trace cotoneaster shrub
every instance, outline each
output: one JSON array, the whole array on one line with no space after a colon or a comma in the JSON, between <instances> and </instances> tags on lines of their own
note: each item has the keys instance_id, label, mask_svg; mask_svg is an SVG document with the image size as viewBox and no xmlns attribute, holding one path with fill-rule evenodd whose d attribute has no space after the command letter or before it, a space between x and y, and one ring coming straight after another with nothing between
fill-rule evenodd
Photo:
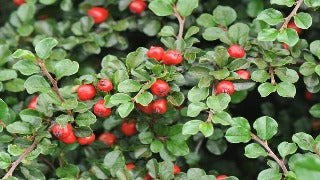
<instances>
[{"instance_id":1,"label":"cotoneaster shrub","mask_svg":"<svg viewBox=\"0 0 320 180\"><path fill-rule=\"evenodd\" d=\"M75 0L1 0L0 6L0 176L4 179L102 179L221 180L251 179L268 180L315 180L320 178L320 122L319 84L320 68L319 12L320 0L237 0L229 0Z\"/></svg>"}]
</instances>

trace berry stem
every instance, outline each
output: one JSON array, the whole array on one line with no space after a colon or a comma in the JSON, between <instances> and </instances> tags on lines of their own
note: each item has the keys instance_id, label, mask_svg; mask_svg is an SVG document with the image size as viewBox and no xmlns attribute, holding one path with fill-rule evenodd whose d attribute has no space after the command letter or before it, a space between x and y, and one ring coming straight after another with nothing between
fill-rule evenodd
<instances>
[{"instance_id":1,"label":"berry stem","mask_svg":"<svg viewBox=\"0 0 320 180\"><path fill-rule=\"evenodd\" d=\"M11 164L11 168L9 170L5 175L3 178L4 179L12 177L13 173L16 168L21 162L24 158L25 158L34 150L37 145L37 143L35 139L35 136L32 137L33 141L33 142L31 146L27 148L27 150L15 161Z\"/></svg>"},{"instance_id":2,"label":"berry stem","mask_svg":"<svg viewBox=\"0 0 320 180\"><path fill-rule=\"evenodd\" d=\"M278 163L282 170L284 175L288 172L288 171L285 165L283 160L280 160L270 148L268 145L267 141L264 141L259 138L259 137L252 133L250 133L252 139L254 140L263 146L267 151L268 152L268 156L270 156L272 158Z\"/></svg>"},{"instance_id":3,"label":"berry stem","mask_svg":"<svg viewBox=\"0 0 320 180\"><path fill-rule=\"evenodd\" d=\"M303 0L299 0L295 2L297 3L296 4L294 8L290 14L285 18L283 19L285 20L283 24L280 29L280 31L281 31L287 28L288 24L292 18L292 17L296 15L298 10L302 4L303 2Z\"/></svg>"},{"instance_id":4,"label":"berry stem","mask_svg":"<svg viewBox=\"0 0 320 180\"><path fill-rule=\"evenodd\" d=\"M275 86L277 84L275 80L274 71L274 70L272 66L269 66L269 73L271 77L271 84Z\"/></svg>"},{"instance_id":5,"label":"berry stem","mask_svg":"<svg viewBox=\"0 0 320 180\"><path fill-rule=\"evenodd\" d=\"M174 5L173 8L175 17L178 19L179 23L179 32L177 36L177 39L182 39L183 35L185 20L185 18L181 16L176 7L176 5Z\"/></svg>"}]
</instances>

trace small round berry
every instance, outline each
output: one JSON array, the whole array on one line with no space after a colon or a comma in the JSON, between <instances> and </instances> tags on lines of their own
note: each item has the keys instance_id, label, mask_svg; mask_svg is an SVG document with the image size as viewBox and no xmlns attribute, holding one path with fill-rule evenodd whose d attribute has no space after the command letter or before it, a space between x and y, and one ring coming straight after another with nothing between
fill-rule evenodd
<instances>
[{"instance_id":1,"label":"small round berry","mask_svg":"<svg viewBox=\"0 0 320 180\"><path fill-rule=\"evenodd\" d=\"M289 50L289 45L285 43L282 43L282 46L287 50Z\"/></svg>"},{"instance_id":2,"label":"small round berry","mask_svg":"<svg viewBox=\"0 0 320 180\"><path fill-rule=\"evenodd\" d=\"M88 137L79 138L77 139L79 144L82 145L87 145L91 143L95 140L95 135L93 132L92 135Z\"/></svg>"},{"instance_id":3,"label":"small round berry","mask_svg":"<svg viewBox=\"0 0 320 180\"><path fill-rule=\"evenodd\" d=\"M245 70L240 70L236 71L236 72L240 78L246 80L250 79L251 76L249 71Z\"/></svg>"},{"instance_id":4,"label":"small round berry","mask_svg":"<svg viewBox=\"0 0 320 180\"><path fill-rule=\"evenodd\" d=\"M136 122L133 122L123 121L120 128L121 128L121 130L126 136L130 136L134 135L137 131L136 126Z\"/></svg>"},{"instance_id":5,"label":"small round berry","mask_svg":"<svg viewBox=\"0 0 320 180\"><path fill-rule=\"evenodd\" d=\"M129 8L132 13L140 15L140 14L144 12L147 5L145 1L143 0L134 0L129 4Z\"/></svg>"},{"instance_id":6,"label":"small round berry","mask_svg":"<svg viewBox=\"0 0 320 180\"><path fill-rule=\"evenodd\" d=\"M99 7L92 7L94 8L90 8L87 15L91 17L93 17L95 24L98 24L104 22L108 17L108 12L105 8Z\"/></svg>"},{"instance_id":7,"label":"small round berry","mask_svg":"<svg viewBox=\"0 0 320 180\"><path fill-rule=\"evenodd\" d=\"M153 180L153 178L149 175L151 174L147 173L144 178L144 180Z\"/></svg>"},{"instance_id":8,"label":"small round berry","mask_svg":"<svg viewBox=\"0 0 320 180\"><path fill-rule=\"evenodd\" d=\"M174 175L175 175L181 172L181 171L180 167L175 164L174 165Z\"/></svg>"},{"instance_id":9,"label":"small round berry","mask_svg":"<svg viewBox=\"0 0 320 180\"><path fill-rule=\"evenodd\" d=\"M135 165L132 163L128 163L130 164L126 164L126 169L129 171L134 168L135 168Z\"/></svg>"},{"instance_id":10,"label":"small round berry","mask_svg":"<svg viewBox=\"0 0 320 180\"><path fill-rule=\"evenodd\" d=\"M216 180L221 180L229 177L225 175L220 175L216 177Z\"/></svg>"},{"instance_id":11,"label":"small round berry","mask_svg":"<svg viewBox=\"0 0 320 180\"><path fill-rule=\"evenodd\" d=\"M111 113L111 108L107 108L104 106L105 100L101 99L103 100L98 100L94 106L93 111L94 109L94 113L96 116L104 118L109 116Z\"/></svg>"},{"instance_id":12,"label":"small round berry","mask_svg":"<svg viewBox=\"0 0 320 180\"><path fill-rule=\"evenodd\" d=\"M140 104L136 103L138 104L136 104L139 109L143 112L147 114L152 114L153 112L152 105L152 101L148 106L144 106Z\"/></svg>"},{"instance_id":13,"label":"small round berry","mask_svg":"<svg viewBox=\"0 0 320 180\"><path fill-rule=\"evenodd\" d=\"M305 93L305 98L310 101L313 100L313 96L311 92L307 91Z\"/></svg>"},{"instance_id":14,"label":"small round berry","mask_svg":"<svg viewBox=\"0 0 320 180\"><path fill-rule=\"evenodd\" d=\"M104 133L100 135L98 139L99 139L99 140L104 142L110 146L111 146L115 143L116 139L116 136L114 134L110 133Z\"/></svg>"},{"instance_id":15,"label":"small round berry","mask_svg":"<svg viewBox=\"0 0 320 180\"><path fill-rule=\"evenodd\" d=\"M68 144L73 144L77 139L73 132L71 132L69 136L65 138L62 138L60 139L63 143Z\"/></svg>"},{"instance_id":16,"label":"small round berry","mask_svg":"<svg viewBox=\"0 0 320 180\"><path fill-rule=\"evenodd\" d=\"M170 51L165 52L162 59L163 64L168 65L176 65L180 64L183 60L183 58L181 54L178 50L168 50Z\"/></svg>"},{"instance_id":17,"label":"small round berry","mask_svg":"<svg viewBox=\"0 0 320 180\"><path fill-rule=\"evenodd\" d=\"M60 139L66 138L73 132L71 124L67 124L67 126L65 127L61 127L61 125L59 124L55 124L52 128L52 132L54 136Z\"/></svg>"},{"instance_id":18,"label":"small round berry","mask_svg":"<svg viewBox=\"0 0 320 180\"><path fill-rule=\"evenodd\" d=\"M18 6L22 5L22 4L26 3L26 0L13 0L14 3Z\"/></svg>"},{"instance_id":19,"label":"small round berry","mask_svg":"<svg viewBox=\"0 0 320 180\"><path fill-rule=\"evenodd\" d=\"M230 95L230 96L234 93L235 89L234 88L234 84L232 82L224 80L225 81L221 81L217 86L217 92L218 94L222 93L226 93Z\"/></svg>"},{"instance_id":20,"label":"small round berry","mask_svg":"<svg viewBox=\"0 0 320 180\"><path fill-rule=\"evenodd\" d=\"M108 79L100 79L97 84L98 89L103 92L108 92L112 90L113 89L113 85L111 81Z\"/></svg>"},{"instance_id":21,"label":"small round berry","mask_svg":"<svg viewBox=\"0 0 320 180\"><path fill-rule=\"evenodd\" d=\"M151 90L153 94L157 96L162 97L167 95L170 89L168 83L165 81L158 79L157 79L155 83L151 86Z\"/></svg>"},{"instance_id":22,"label":"small round berry","mask_svg":"<svg viewBox=\"0 0 320 180\"><path fill-rule=\"evenodd\" d=\"M80 100L84 101L89 100L95 97L96 93L96 90L94 86L90 84L83 84L85 85L80 85L77 90L77 93Z\"/></svg>"},{"instance_id":23,"label":"small round berry","mask_svg":"<svg viewBox=\"0 0 320 180\"><path fill-rule=\"evenodd\" d=\"M228 49L228 52L230 56L230 57L235 58L241 58L245 56L245 52L243 48L237 44L235 44L231 45Z\"/></svg>"},{"instance_id":24,"label":"small round berry","mask_svg":"<svg viewBox=\"0 0 320 180\"><path fill-rule=\"evenodd\" d=\"M147 55L149 58L153 58L158 61L160 61L162 58L164 54L164 49L162 47L152 46L151 46L147 53Z\"/></svg>"},{"instance_id":25,"label":"small round berry","mask_svg":"<svg viewBox=\"0 0 320 180\"><path fill-rule=\"evenodd\" d=\"M296 31L298 34L299 36L302 32L302 29L296 26L297 25L293 22L288 23L288 26L287 27L292 29L296 30Z\"/></svg>"},{"instance_id":26,"label":"small round berry","mask_svg":"<svg viewBox=\"0 0 320 180\"><path fill-rule=\"evenodd\" d=\"M29 110L30 109L37 110L36 107L37 102L38 98L38 96L34 96L31 100L29 104L28 105Z\"/></svg>"},{"instance_id":27,"label":"small round berry","mask_svg":"<svg viewBox=\"0 0 320 180\"><path fill-rule=\"evenodd\" d=\"M167 110L167 101L164 99L159 99L155 101L154 101L152 105L153 112L159 114L165 114Z\"/></svg>"}]
</instances>

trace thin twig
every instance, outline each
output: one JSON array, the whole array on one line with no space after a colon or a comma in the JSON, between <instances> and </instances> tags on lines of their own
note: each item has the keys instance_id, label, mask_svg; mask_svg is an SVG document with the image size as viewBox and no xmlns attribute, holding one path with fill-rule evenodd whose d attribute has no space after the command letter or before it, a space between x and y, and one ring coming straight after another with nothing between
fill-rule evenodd
<instances>
[{"instance_id":1,"label":"thin twig","mask_svg":"<svg viewBox=\"0 0 320 180\"><path fill-rule=\"evenodd\" d=\"M185 18L181 16L176 7L176 5L173 6L174 12L174 14L177 19L178 19L179 23L179 32L177 36L177 39L182 39L183 35L185 20Z\"/></svg>"},{"instance_id":2,"label":"thin twig","mask_svg":"<svg viewBox=\"0 0 320 180\"><path fill-rule=\"evenodd\" d=\"M271 77L271 84L275 86L277 84L275 80L274 70L272 66L269 66L269 73Z\"/></svg>"},{"instance_id":3,"label":"thin twig","mask_svg":"<svg viewBox=\"0 0 320 180\"><path fill-rule=\"evenodd\" d=\"M318 150L316 145L313 145L313 149L315 153L319 156L320 156L320 151Z\"/></svg>"},{"instance_id":4,"label":"thin twig","mask_svg":"<svg viewBox=\"0 0 320 180\"><path fill-rule=\"evenodd\" d=\"M53 170L55 170L56 169L54 165L48 160L43 156L40 156L40 159L46 164Z\"/></svg>"},{"instance_id":5,"label":"thin twig","mask_svg":"<svg viewBox=\"0 0 320 180\"><path fill-rule=\"evenodd\" d=\"M279 159L270 148L268 145L267 141L264 141L259 138L259 137L252 133L250 134L252 139L256 141L260 144L267 150L268 153L268 157L269 156L275 160L279 165L281 168L283 172L283 174L286 174L288 171L284 163L284 161Z\"/></svg>"},{"instance_id":6,"label":"thin twig","mask_svg":"<svg viewBox=\"0 0 320 180\"><path fill-rule=\"evenodd\" d=\"M4 179L11 177L12 177L13 173L16 168L21 162L24 158L25 158L34 150L37 145L37 143L35 139L35 135L33 138L33 142L31 146L27 148L27 149L16 161L11 164L11 168L9 170L3 178Z\"/></svg>"},{"instance_id":7,"label":"thin twig","mask_svg":"<svg viewBox=\"0 0 320 180\"><path fill-rule=\"evenodd\" d=\"M283 19L285 20L283 24L280 29L280 31L281 31L287 28L288 24L292 18L292 17L296 15L298 10L303 2L303 0L298 0L296 3L295 7L294 8L290 14L285 18Z\"/></svg>"},{"instance_id":8,"label":"thin twig","mask_svg":"<svg viewBox=\"0 0 320 180\"><path fill-rule=\"evenodd\" d=\"M144 89L140 89L140 91L136 94L137 95L133 97L132 100L134 102L136 102L137 96L145 92L145 90Z\"/></svg>"}]
</instances>

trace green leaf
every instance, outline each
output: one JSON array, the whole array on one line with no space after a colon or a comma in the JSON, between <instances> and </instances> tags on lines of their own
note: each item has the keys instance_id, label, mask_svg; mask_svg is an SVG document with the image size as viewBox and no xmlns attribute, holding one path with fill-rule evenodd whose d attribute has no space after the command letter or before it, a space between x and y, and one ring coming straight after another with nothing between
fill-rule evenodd
<instances>
[{"instance_id":1,"label":"green leaf","mask_svg":"<svg viewBox=\"0 0 320 180\"><path fill-rule=\"evenodd\" d=\"M299 35L298 37L297 31L291 28L287 28L287 29L280 31L277 37L277 38L279 42L283 42L287 44L291 47L295 45L299 40Z\"/></svg>"},{"instance_id":2,"label":"green leaf","mask_svg":"<svg viewBox=\"0 0 320 180\"><path fill-rule=\"evenodd\" d=\"M298 81L299 77L298 73L294 70L286 68L277 68L275 71L275 73L279 78L281 81L289 82L290 83L294 83Z\"/></svg>"},{"instance_id":3,"label":"green leaf","mask_svg":"<svg viewBox=\"0 0 320 180\"><path fill-rule=\"evenodd\" d=\"M297 179L301 179L316 180L319 178L320 174L320 162L319 158L315 158L310 156L311 157L302 157L296 161L294 165L293 170L296 174L297 175Z\"/></svg>"},{"instance_id":4,"label":"green leaf","mask_svg":"<svg viewBox=\"0 0 320 180\"><path fill-rule=\"evenodd\" d=\"M0 152L0 169L5 169L10 166L11 162L11 158L9 154L4 152Z\"/></svg>"},{"instance_id":5,"label":"green leaf","mask_svg":"<svg viewBox=\"0 0 320 180\"><path fill-rule=\"evenodd\" d=\"M34 27L31 25L22 25L24 26L20 26L17 30L17 32L18 32L20 36L26 37L30 35L34 30Z\"/></svg>"},{"instance_id":6,"label":"green leaf","mask_svg":"<svg viewBox=\"0 0 320 180\"><path fill-rule=\"evenodd\" d=\"M146 167L150 176L155 177L156 177L159 172L159 164L156 159L151 159L147 162Z\"/></svg>"},{"instance_id":7,"label":"green leaf","mask_svg":"<svg viewBox=\"0 0 320 180\"><path fill-rule=\"evenodd\" d=\"M237 15L236 11L232 8L231 7L218 5L214 10L213 12L213 16L214 20L216 23L226 27L233 23L236 20L237 16Z\"/></svg>"},{"instance_id":8,"label":"green leaf","mask_svg":"<svg viewBox=\"0 0 320 180\"><path fill-rule=\"evenodd\" d=\"M149 92L145 92L140 94L136 97L136 102L144 106L148 106L153 99L153 95Z\"/></svg>"},{"instance_id":9,"label":"green leaf","mask_svg":"<svg viewBox=\"0 0 320 180\"><path fill-rule=\"evenodd\" d=\"M167 16L173 14L173 5L171 0L154 0L150 2L149 6L148 6L150 10L154 12L157 16Z\"/></svg>"},{"instance_id":10,"label":"green leaf","mask_svg":"<svg viewBox=\"0 0 320 180\"><path fill-rule=\"evenodd\" d=\"M61 114L61 115L55 118L55 123L56 121L59 125L60 124L61 127L66 127L68 123L73 121L74 120L73 116L68 115L64 114Z\"/></svg>"},{"instance_id":11,"label":"green leaf","mask_svg":"<svg viewBox=\"0 0 320 180\"><path fill-rule=\"evenodd\" d=\"M228 94L222 93L223 94L219 94L215 96L210 96L207 100L207 106L211 109L215 111L220 112L227 108L229 103L230 103L231 99L231 98Z\"/></svg>"},{"instance_id":12,"label":"green leaf","mask_svg":"<svg viewBox=\"0 0 320 180\"><path fill-rule=\"evenodd\" d=\"M192 102L199 102L206 99L208 97L209 93L209 88L200 88L196 86L194 86L190 91L189 89L188 96L188 100Z\"/></svg>"},{"instance_id":13,"label":"green leaf","mask_svg":"<svg viewBox=\"0 0 320 180\"><path fill-rule=\"evenodd\" d=\"M56 64L54 68L54 72L56 76L57 79L60 79L65 76L70 76L78 72L79 68L79 66L78 62L69 60L70 59L65 59L63 60L62 60L57 63Z\"/></svg>"},{"instance_id":14,"label":"green leaf","mask_svg":"<svg viewBox=\"0 0 320 180\"><path fill-rule=\"evenodd\" d=\"M118 86L118 91L121 92L138 92L140 90L141 86L141 84L140 83L136 81L131 79L127 79L127 80L120 82L120 84Z\"/></svg>"},{"instance_id":15,"label":"green leaf","mask_svg":"<svg viewBox=\"0 0 320 180\"><path fill-rule=\"evenodd\" d=\"M312 116L316 118L320 118L320 103L314 105L310 108L309 112Z\"/></svg>"},{"instance_id":16,"label":"green leaf","mask_svg":"<svg viewBox=\"0 0 320 180\"><path fill-rule=\"evenodd\" d=\"M270 78L270 74L265 70L257 70L253 72L252 71L251 78L253 81L264 83L262 82L264 82Z\"/></svg>"},{"instance_id":17,"label":"green leaf","mask_svg":"<svg viewBox=\"0 0 320 180\"><path fill-rule=\"evenodd\" d=\"M212 123L211 122L207 123L208 122L203 122L199 125L199 129L205 137L208 137L212 135L214 130L213 127Z\"/></svg>"},{"instance_id":18,"label":"green leaf","mask_svg":"<svg viewBox=\"0 0 320 180\"><path fill-rule=\"evenodd\" d=\"M200 176L201 177L203 176L206 175L205 171L199 168L189 168L187 172L187 179L190 180L198 180Z\"/></svg>"},{"instance_id":19,"label":"green leaf","mask_svg":"<svg viewBox=\"0 0 320 180\"><path fill-rule=\"evenodd\" d=\"M232 143L239 143L241 142L246 143L251 140L250 131L251 130L246 128L240 127L230 127L227 131L225 135L226 140Z\"/></svg>"},{"instance_id":20,"label":"green leaf","mask_svg":"<svg viewBox=\"0 0 320 180\"><path fill-rule=\"evenodd\" d=\"M36 44L35 49L36 52L39 57L39 58L44 59L48 59L52 52L52 50L56 45L57 47L58 41L56 39L52 38L46 38L44 39L43 39Z\"/></svg>"},{"instance_id":21,"label":"green leaf","mask_svg":"<svg viewBox=\"0 0 320 180\"><path fill-rule=\"evenodd\" d=\"M18 70L21 74L26 75L28 76L33 74L41 72L40 71L40 67L35 64L31 61L26 59L22 60L21 60L14 64L13 69Z\"/></svg>"},{"instance_id":22,"label":"green leaf","mask_svg":"<svg viewBox=\"0 0 320 180\"><path fill-rule=\"evenodd\" d=\"M76 125L83 126L90 126L90 125L95 123L96 121L96 117L91 111L87 111L83 113L79 113L75 120L75 122L78 124Z\"/></svg>"},{"instance_id":23,"label":"green leaf","mask_svg":"<svg viewBox=\"0 0 320 180\"><path fill-rule=\"evenodd\" d=\"M183 125L182 134L185 135L194 135L199 132L199 127L201 123L202 125L203 121L199 120L192 120L187 122Z\"/></svg>"},{"instance_id":24,"label":"green leaf","mask_svg":"<svg viewBox=\"0 0 320 180\"><path fill-rule=\"evenodd\" d=\"M21 59L25 59L33 61L37 59L36 58L34 54L30 51L29 50L17 49L12 55L12 57Z\"/></svg>"},{"instance_id":25,"label":"green leaf","mask_svg":"<svg viewBox=\"0 0 320 180\"><path fill-rule=\"evenodd\" d=\"M296 93L296 89L294 85L290 83L286 82L282 82L280 83L276 85L278 86L276 86L278 94L283 97L288 97L292 98L294 97Z\"/></svg>"},{"instance_id":26,"label":"green leaf","mask_svg":"<svg viewBox=\"0 0 320 180\"><path fill-rule=\"evenodd\" d=\"M272 138L277 132L278 124L273 118L266 116L265 116L258 118L253 124L253 128L257 131L257 135L262 139L264 140L268 140Z\"/></svg>"},{"instance_id":27,"label":"green leaf","mask_svg":"<svg viewBox=\"0 0 320 180\"><path fill-rule=\"evenodd\" d=\"M57 0L39 0L39 2L43 4L48 5L55 3Z\"/></svg>"},{"instance_id":28,"label":"green leaf","mask_svg":"<svg viewBox=\"0 0 320 180\"><path fill-rule=\"evenodd\" d=\"M7 105L0 97L0 119L4 118L7 114L9 110Z\"/></svg>"},{"instance_id":29,"label":"green leaf","mask_svg":"<svg viewBox=\"0 0 320 180\"><path fill-rule=\"evenodd\" d=\"M18 146L13 144L9 144L8 147L8 152L13 156L19 156L23 154L24 152L24 150Z\"/></svg>"},{"instance_id":30,"label":"green leaf","mask_svg":"<svg viewBox=\"0 0 320 180\"><path fill-rule=\"evenodd\" d=\"M293 142L295 142L300 148L304 150L308 150L312 152L313 152L313 148L314 140L312 136L303 132L301 132L294 134L292 137Z\"/></svg>"},{"instance_id":31,"label":"green leaf","mask_svg":"<svg viewBox=\"0 0 320 180\"><path fill-rule=\"evenodd\" d=\"M187 31L184 38L187 39L196 34L200 31L200 28L196 26L191 26Z\"/></svg>"},{"instance_id":32,"label":"green leaf","mask_svg":"<svg viewBox=\"0 0 320 180\"><path fill-rule=\"evenodd\" d=\"M19 18L22 22L26 22L30 20L34 17L36 10L36 8L34 4L28 3L24 3L23 5L19 6L18 11L17 9L17 14Z\"/></svg>"},{"instance_id":33,"label":"green leaf","mask_svg":"<svg viewBox=\"0 0 320 180\"><path fill-rule=\"evenodd\" d=\"M16 71L11 69L2 69L0 72L0 81L5 81L17 78L17 76L18 76Z\"/></svg>"},{"instance_id":34,"label":"green leaf","mask_svg":"<svg viewBox=\"0 0 320 180\"><path fill-rule=\"evenodd\" d=\"M300 66L299 71L303 76L308 76L312 75L315 71L315 69L317 65L316 63L312 62L305 62ZM319 42L320 44L320 41Z\"/></svg>"},{"instance_id":35,"label":"green leaf","mask_svg":"<svg viewBox=\"0 0 320 180\"><path fill-rule=\"evenodd\" d=\"M154 153L159 153L163 147L163 143L160 141L156 139L155 141L154 139L150 146L150 150Z\"/></svg>"},{"instance_id":36,"label":"green leaf","mask_svg":"<svg viewBox=\"0 0 320 180\"><path fill-rule=\"evenodd\" d=\"M138 136L139 139L142 144L150 144L153 140L153 134L150 132L141 132Z\"/></svg>"},{"instance_id":37,"label":"green leaf","mask_svg":"<svg viewBox=\"0 0 320 180\"><path fill-rule=\"evenodd\" d=\"M205 40L209 41L213 41L218 39L222 42L224 42L228 44L231 44L231 42L228 37L226 32L222 29L218 27L208 27L210 28L206 28L202 35Z\"/></svg>"},{"instance_id":38,"label":"green leaf","mask_svg":"<svg viewBox=\"0 0 320 180\"><path fill-rule=\"evenodd\" d=\"M250 0L246 9L247 14L251 17L253 18L257 17L258 14L263 10L264 10L264 2L261 0Z\"/></svg>"},{"instance_id":39,"label":"green leaf","mask_svg":"<svg viewBox=\"0 0 320 180\"><path fill-rule=\"evenodd\" d=\"M201 111L207 108L207 107L204 103L200 102L195 102L197 103L192 103L188 105L187 116L191 117L195 117L199 115Z\"/></svg>"},{"instance_id":40,"label":"green leaf","mask_svg":"<svg viewBox=\"0 0 320 180\"><path fill-rule=\"evenodd\" d=\"M260 93L261 97L266 97L271 94L271 93L276 91L276 86L275 86L268 82L266 82L261 84L260 84L258 88L258 92Z\"/></svg>"},{"instance_id":41,"label":"green leaf","mask_svg":"<svg viewBox=\"0 0 320 180\"><path fill-rule=\"evenodd\" d=\"M60 4L60 8L64 11L70 11L72 9L73 5L73 4L72 0L62 0Z\"/></svg>"},{"instance_id":42,"label":"green leaf","mask_svg":"<svg viewBox=\"0 0 320 180\"><path fill-rule=\"evenodd\" d=\"M110 99L110 103L114 105L116 105L124 103L131 101L131 97L129 95L122 93L118 93L113 95L112 95Z\"/></svg>"},{"instance_id":43,"label":"green leaf","mask_svg":"<svg viewBox=\"0 0 320 180\"><path fill-rule=\"evenodd\" d=\"M196 20L197 24L205 27L206 28L215 26L217 24L214 21L213 15L206 13L204 13L200 15Z\"/></svg>"},{"instance_id":44,"label":"green leaf","mask_svg":"<svg viewBox=\"0 0 320 180\"><path fill-rule=\"evenodd\" d=\"M206 144L206 147L212 154L217 155L222 155L227 149L227 143L224 139L212 140L209 139Z\"/></svg>"},{"instance_id":45,"label":"green leaf","mask_svg":"<svg viewBox=\"0 0 320 180\"><path fill-rule=\"evenodd\" d=\"M251 143L251 144L246 145L245 150L245 156L247 156L249 158L258 158L260 156L266 157L268 154L263 147L262 148L259 144L255 143Z\"/></svg>"},{"instance_id":46,"label":"green leaf","mask_svg":"<svg viewBox=\"0 0 320 180\"><path fill-rule=\"evenodd\" d=\"M175 34L174 28L171 26L164 26L158 34L159 35L163 37L174 36Z\"/></svg>"},{"instance_id":47,"label":"green leaf","mask_svg":"<svg viewBox=\"0 0 320 180\"><path fill-rule=\"evenodd\" d=\"M285 159L286 156L290 154L294 154L296 152L297 148L296 144L293 143L283 142L279 144L278 147L278 151L282 158Z\"/></svg>"},{"instance_id":48,"label":"green leaf","mask_svg":"<svg viewBox=\"0 0 320 180\"><path fill-rule=\"evenodd\" d=\"M186 142L184 141L178 141L168 140L167 143L167 147L170 153L176 156L184 156L188 154L189 152L189 148Z\"/></svg>"},{"instance_id":49,"label":"green leaf","mask_svg":"<svg viewBox=\"0 0 320 180\"><path fill-rule=\"evenodd\" d=\"M259 41L275 41L277 37L279 32L278 31L277 29L271 28L267 28L269 29L264 29L258 33L258 37L257 37Z\"/></svg>"},{"instance_id":50,"label":"green leaf","mask_svg":"<svg viewBox=\"0 0 320 180\"><path fill-rule=\"evenodd\" d=\"M77 178L79 173L80 173L80 169L75 165L71 164L66 164L68 165L62 166L56 169L56 175L60 178Z\"/></svg>"},{"instance_id":51,"label":"green leaf","mask_svg":"<svg viewBox=\"0 0 320 180\"><path fill-rule=\"evenodd\" d=\"M310 45L310 50L312 53L313 54L317 56L319 59L320 57L320 40L315 40L317 41L313 41Z\"/></svg>"},{"instance_id":52,"label":"green leaf","mask_svg":"<svg viewBox=\"0 0 320 180\"><path fill-rule=\"evenodd\" d=\"M165 162L160 163L159 171L159 175L161 180L169 180L173 179L174 175L173 173L174 169L174 166L172 162L168 161L163 161Z\"/></svg>"},{"instance_id":53,"label":"green leaf","mask_svg":"<svg viewBox=\"0 0 320 180\"><path fill-rule=\"evenodd\" d=\"M7 129L7 131L11 133L24 134L30 134L32 133L30 128L30 124L25 122L18 121L8 125L6 129Z\"/></svg>"},{"instance_id":54,"label":"green leaf","mask_svg":"<svg viewBox=\"0 0 320 180\"><path fill-rule=\"evenodd\" d=\"M31 124L33 128L39 127L41 126L42 118L39 112L31 109L24 109L26 110L22 110L19 114L20 117L22 121L27 122Z\"/></svg>"},{"instance_id":55,"label":"green leaf","mask_svg":"<svg viewBox=\"0 0 320 180\"><path fill-rule=\"evenodd\" d=\"M247 40L249 35L249 26L243 23L237 23L229 27L228 34L229 38L233 41L232 42L236 44Z\"/></svg>"},{"instance_id":56,"label":"green leaf","mask_svg":"<svg viewBox=\"0 0 320 180\"><path fill-rule=\"evenodd\" d=\"M193 10L198 7L199 0L178 0L177 5L176 3L177 9L179 13L182 17L186 17L190 15L191 15Z\"/></svg>"},{"instance_id":57,"label":"green leaf","mask_svg":"<svg viewBox=\"0 0 320 180\"><path fill-rule=\"evenodd\" d=\"M174 93L170 93L170 94L167 98L168 102L175 106L181 106L185 100L184 94L181 92L172 92Z\"/></svg>"},{"instance_id":58,"label":"green leaf","mask_svg":"<svg viewBox=\"0 0 320 180\"><path fill-rule=\"evenodd\" d=\"M105 156L104 161L104 163L103 163L110 171L113 176L119 169L123 169L125 166L125 159L120 150L115 150L110 152Z\"/></svg>"},{"instance_id":59,"label":"green leaf","mask_svg":"<svg viewBox=\"0 0 320 180\"><path fill-rule=\"evenodd\" d=\"M24 86L29 94L32 94L36 92L46 92L50 90L51 88L49 84L42 76L38 75L34 75L30 77L25 81Z\"/></svg>"},{"instance_id":60,"label":"green leaf","mask_svg":"<svg viewBox=\"0 0 320 180\"><path fill-rule=\"evenodd\" d=\"M21 92L25 90L24 84L25 82L23 79L17 78L16 79L8 81L5 84L5 88L7 91L14 92Z\"/></svg>"},{"instance_id":61,"label":"green leaf","mask_svg":"<svg viewBox=\"0 0 320 180\"><path fill-rule=\"evenodd\" d=\"M137 67L147 60L148 59L147 54L146 56L148 50L145 48L141 48L141 47L139 48L135 51L128 54L126 58L126 66L130 69L136 68Z\"/></svg>"},{"instance_id":62,"label":"green leaf","mask_svg":"<svg viewBox=\"0 0 320 180\"><path fill-rule=\"evenodd\" d=\"M298 14L294 16L294 21L297 27L298 26L300 28L305 29L309 29L307 28L311 27L312 23L312 18L310 14L302 12L298 13Z\"/></svg>"},{"instance_id":63,"label":"green leaf","mask_svg":"<svg viewBox=\"0 0 320 180\"><path fill-rule=\"evenodd\" d=\"M232 119L230 115L226 112L222 111L223 112L218 112L213 115L212 117L212 121L214 124L218 123L226 126L231 124Z\"/></svg>"},{"instance_id":64,"label":"green leaf","mask_svg":"<svg viewBox=\"0 0 320 180\"><path fill-rule=\"evenodd\" d=\"M269 169L267 169L260 172L257 178L257 180L281 180L282 176L283 175L276 170L272 168Z\"/></svg>"},{"instance_id":65,"label":"green leaf","mask_svg":"<svg viewBox=\"0 0 320 180\"><path fill-rule=\"evenodd\" d=\"M90 127L82 126L84 127L79 127L73 128L74 133L76 137L82 138L85 137L89 137L91 136L93 132Z\"/></svg>"},{"instance_id":66,"label":"green leaf","mask_svg":"<svg viewBox=\"0 0 320 180\"><path fill-rule=\"evenodd\" d=\"M284 20L283 16L281 12L272 8L268 8L270 9L266 9L260 13L257 17L257 19L265 22L270 25L277 25L279 23L283 22Z\"/></svg>"},{"instance_id":67,"label":"green leaf","mask_svg":"<svg viewBox=\"0 0 320 180\"><path fill-rule=\"evenodd\" d=\"M295 1L293 0L270 0L271 5L272 4L283 5L290 7L292 7L294 5Z\"/></svg>"},{"instance_id":68,"label":"green leaf","mask_svg":"<svg viewBox=\"0 0 320 180\"><path fill-rule=\"evenodd\" d=\"M131 112L134 108L134 103L132 102L127 102L122 104L118 107L117 111L118 111L120 116L123 118L127 117Z\"/></svg>"}]
</instances>

